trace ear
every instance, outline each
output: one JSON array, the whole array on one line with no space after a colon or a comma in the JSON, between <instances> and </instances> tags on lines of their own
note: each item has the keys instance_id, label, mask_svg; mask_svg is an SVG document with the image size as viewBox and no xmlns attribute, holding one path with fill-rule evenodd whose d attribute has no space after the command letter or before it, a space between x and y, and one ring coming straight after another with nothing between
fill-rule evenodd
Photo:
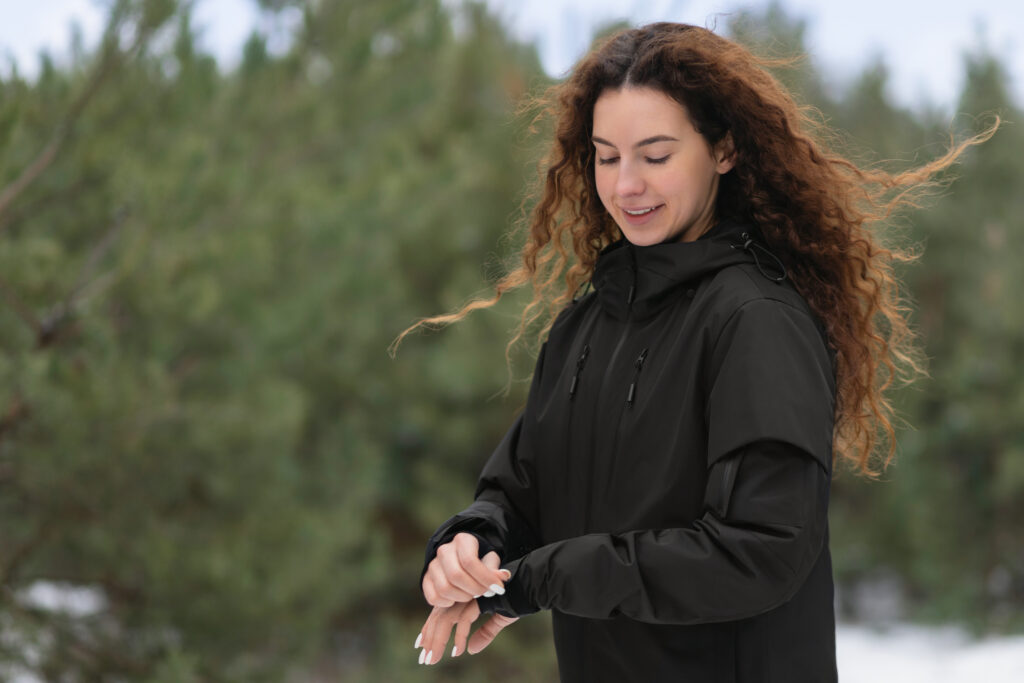
<instances>
[{"instance_id":1,"label":"ear","mask_svg":"<svg viewBox=\"0 0 1024 683\"><path fill-rule=\"evenodd\" d=\"M717 163L716 170L718 174L724 174L730 171L735 165L737 155L731 133L727 133L715 146L714 151L714 157Z\"/></svg>"}]
</instances>

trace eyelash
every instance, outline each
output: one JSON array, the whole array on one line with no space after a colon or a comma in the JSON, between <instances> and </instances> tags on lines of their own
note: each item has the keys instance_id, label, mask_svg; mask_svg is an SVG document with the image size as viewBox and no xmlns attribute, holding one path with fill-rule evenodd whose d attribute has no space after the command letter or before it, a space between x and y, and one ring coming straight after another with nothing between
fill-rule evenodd
<instances>
[{"instance_id":1,"label":"eyelash","mask_svg":"<svg viewBox=\"0 0 1024 683\"><path fill-rule=\"evenodd\" d=\"M651 164L665 164L671 155L667 155L660 158L655 158L645 157L645 161ZM598 165L606 165L611 164L618 160L618 157L606 158L602 158L598 157Z\"/></svg>"}]
</instances>

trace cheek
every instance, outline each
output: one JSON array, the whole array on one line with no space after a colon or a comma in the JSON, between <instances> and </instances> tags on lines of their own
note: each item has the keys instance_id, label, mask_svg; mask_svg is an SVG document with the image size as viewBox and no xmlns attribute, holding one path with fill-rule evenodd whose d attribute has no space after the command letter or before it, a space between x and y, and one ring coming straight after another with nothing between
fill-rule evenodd
<instances>
[{"instance_id":1,"label":"cheek","mask_svg":"<svg viewBox=\"0 0 1024 683\"><path fill-rule=\"evenodd\" d=\"M677 167L673 169L668 169L660 178L659 187L667 197L685 198L704 182L705 178L702 169Z\"/></svg>"},{"instance_id":2,"label":"cheek","mask_svg":"<svg viewBox=\"0 0 1024 683\"><path fill-rule=\"evenodd\" d=\"M613 192L614 186L614 178L605 170L595 169L595 183L599 197L603 205L607 208Z\"/></svg>"}]
</instances>

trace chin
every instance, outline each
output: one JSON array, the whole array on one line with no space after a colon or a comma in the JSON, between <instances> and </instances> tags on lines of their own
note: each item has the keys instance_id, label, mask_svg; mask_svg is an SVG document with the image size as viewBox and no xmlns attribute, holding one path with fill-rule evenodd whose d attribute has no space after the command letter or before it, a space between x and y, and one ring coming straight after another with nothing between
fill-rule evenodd
<instances>
[{"instance_id":1,"label":"chin","mask_svg":"<svg viewBox=\"0 0 1024 683\"><path fill-rule=\"evenodd\" d=\"M640 247L657 245L668 242L675 241L678 237L666 234L661 231L640 231L633 229L623 230L620 225L620 230L627 241L636 246Z\"/></svg>"}]
</instances>

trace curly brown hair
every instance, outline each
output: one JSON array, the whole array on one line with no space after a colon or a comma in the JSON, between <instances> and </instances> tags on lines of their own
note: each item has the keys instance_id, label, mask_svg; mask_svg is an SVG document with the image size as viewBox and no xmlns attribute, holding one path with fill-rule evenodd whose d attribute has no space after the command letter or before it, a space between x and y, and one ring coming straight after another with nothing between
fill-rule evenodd
<instances>
[{"instance_id":1,"label":"curly brown hair","mask_svg":"<svg viewBox=\"0 0 1024 683\"><path fill-rule=\"evenodd\" d=\"M622 234L600 201L595 183L592 131L594 103L605 90L644 86L662 91L685 107L696 130L713 146L730 133L737 156L736 168L722 177L716 201L716 219L732 218L757 226L770 249L783 261L795 286L825 326L837 363L837 397L834 454L863 475L876 476L891 460L895 450L894 409L886 394L896 380L908 382L925 372L908 319L910 313L892 266L917 258L910 249L884 244L882 236L870 228L886 220L898 208L919 206L919 200L944 183L938 175L954 163L966 148L989 139L1001 123L998 118L986 132L951 146L941 158L901 174L863 168L829 148L833 134L809 108L801 108L767 69L784 62L757 57L744 47L696 25L657 23L621 31L605 39L577 64L568 80L554 86L535 104L555 121L554 140L541 173L539 197L525 224L527 232L520 263L496 284L493 296L472 301L454 313L425 318L404 331L393 346L418 326L439 326L460 320L472 311L493 306L506 292L532 283L533 300L526 306L506 354L531 326L541 324L541 339L556 315L592 275L600 251Z\"/></svg>"}]
</instances>

